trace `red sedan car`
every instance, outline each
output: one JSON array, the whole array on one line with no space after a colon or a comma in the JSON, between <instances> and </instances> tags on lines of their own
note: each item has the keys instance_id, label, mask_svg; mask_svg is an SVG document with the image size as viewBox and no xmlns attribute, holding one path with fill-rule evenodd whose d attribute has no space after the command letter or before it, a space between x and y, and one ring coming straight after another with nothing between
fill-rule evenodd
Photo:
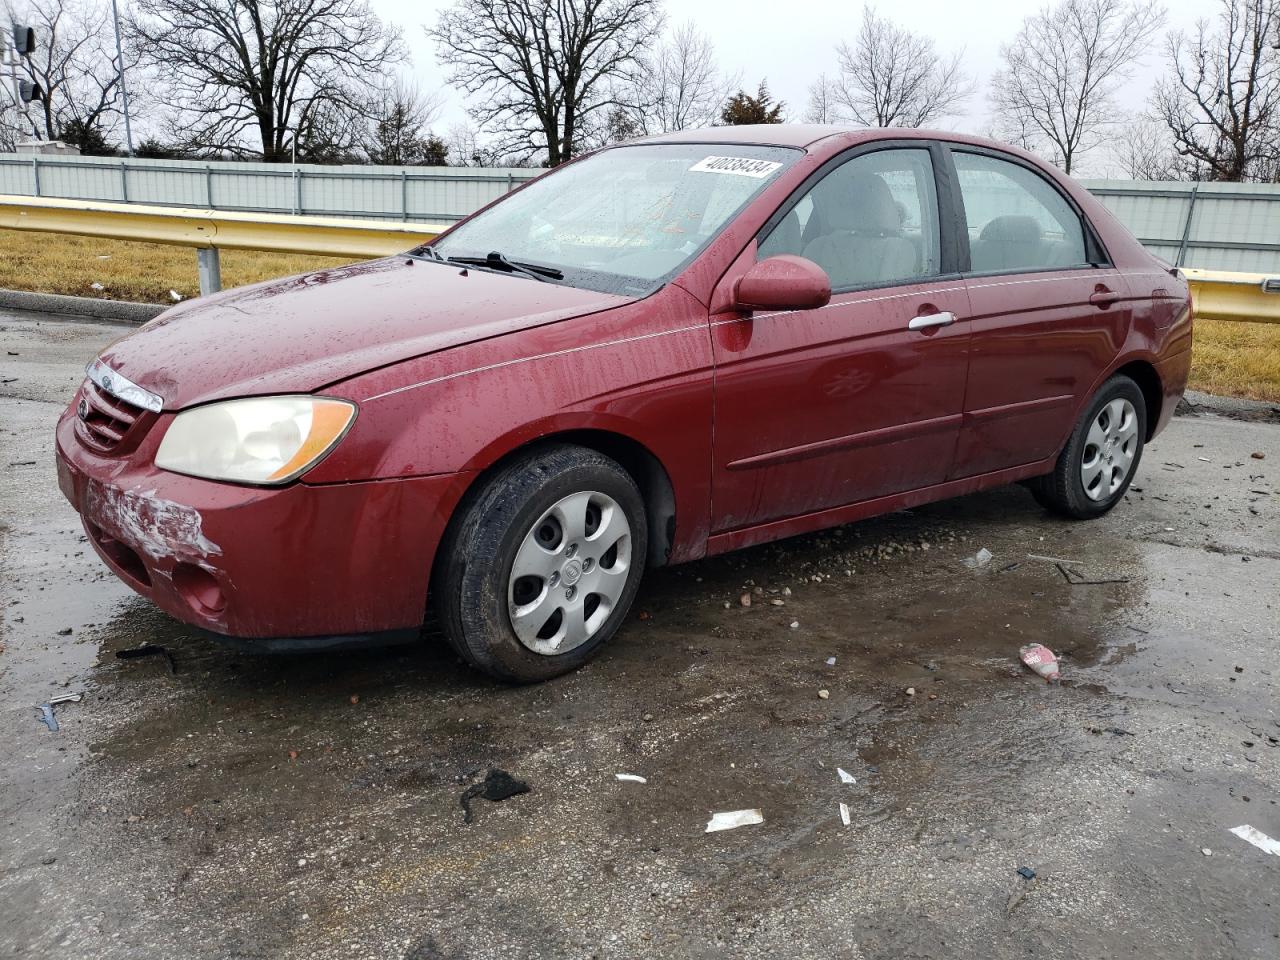
<instances>
[{"instance_id":1,"label":"red sedan car","mask_svg":"<svg viewBox=\"0 0 1280 960\"><path fill-rule=\"evenodd\" d=\"M971 137L916 131L767 126L688 131L595 152L541 177L405 255L224 292L176 307L101 353L57 428L59 480L102 558L118 576L173 616L215 635L271 651L417 639L430 598L452 644L469 663L507 681L542 680L581 665L620 627L648 566L680 562L1020 480L1046 508L1083 520L1107 512L1124 496L1147 442L1168 422L1188 376L1192 329L1188 287L1075 182L1026 153Z\"/></svg>"}]
</instances>

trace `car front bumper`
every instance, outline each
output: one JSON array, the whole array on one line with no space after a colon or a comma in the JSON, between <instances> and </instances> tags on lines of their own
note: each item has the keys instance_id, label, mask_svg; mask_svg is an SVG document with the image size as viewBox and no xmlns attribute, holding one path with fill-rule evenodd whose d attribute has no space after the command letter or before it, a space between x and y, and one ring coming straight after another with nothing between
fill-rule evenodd
<instances>
[{"instance_id":1,"label":"car front bumper","mask_svg":"<svg viewBox=\"0 0 1280 960\"><path fill-rule=\"evenodd\" d=\"M129 457L101 456L85 448L76 435L74 406L58 422L56 455L59 487L81 517L90 543L109 568L129 586L174 617L212 635L267 651L345 646L373 641L396 642L414 638L423 623L431 566L450 515L471 475L456 474L319 485L298 482L279 488L250 487L183 476L155 468L147 441Z\"/></svg>"}]
</instances>

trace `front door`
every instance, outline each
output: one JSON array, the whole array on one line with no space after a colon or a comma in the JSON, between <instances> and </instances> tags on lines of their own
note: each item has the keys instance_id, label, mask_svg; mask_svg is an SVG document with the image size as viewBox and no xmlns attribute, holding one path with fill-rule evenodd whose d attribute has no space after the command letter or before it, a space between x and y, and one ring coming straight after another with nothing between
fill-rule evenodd
<instances>
[{"instance_id":1,"label":"front door","mask_svg":"<svg viewBox=\"0 0 1280 960\"><path fill-rule=\"evenodd\" d=\"M756 253L758 259L785 253L807 257L828 272L834 293L826 308L744 316L726 313L712 315L715 380L713 533L724 533L942 482L950 468L960 425L967 362L968 302L943 240L950 225L942 223L934 170L936 150L917 142L915 146L865 150L835 166L796 193L766 227Z\"/></svg>"}]
</instances>

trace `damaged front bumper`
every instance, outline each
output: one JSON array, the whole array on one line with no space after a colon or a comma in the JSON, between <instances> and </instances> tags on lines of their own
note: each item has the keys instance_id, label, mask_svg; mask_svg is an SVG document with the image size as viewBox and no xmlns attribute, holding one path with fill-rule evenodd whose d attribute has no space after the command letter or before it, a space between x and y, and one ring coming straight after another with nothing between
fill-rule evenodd
<instances>
[{"instance_id":1,"label":"damaged front bumper","mask_svg":"<svg viewBox=\"0 0 1280 960\"><path fill-rule=\"evenodd\" d=\"M422 626L432 562L450 513L465 487L467 475L459 474L319 485L298 482L281 488L261 488L197 479L156 469L152 460L165 424L159 421L126 457L88 450L77 436L75 405L60 419L57 430L58 485L81 517L92 547L120 579L174 617L209 634L267 652L413 640Z\"/></svg>"}]
</instances>

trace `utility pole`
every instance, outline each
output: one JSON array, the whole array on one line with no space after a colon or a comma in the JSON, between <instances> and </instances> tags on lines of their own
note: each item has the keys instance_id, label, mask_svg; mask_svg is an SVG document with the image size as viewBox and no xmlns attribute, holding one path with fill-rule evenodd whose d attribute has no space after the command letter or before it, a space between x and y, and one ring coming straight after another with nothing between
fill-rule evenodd
<instances>
[{"instance_id":1,"label":"utility pole","mask_svg":"<svg viewBox=\"0 0 1280 960\"><path fill-rule=\"evenodd\" d=\"M131 157L134 156L134 151L131 130L128 96L125 79L125 73L122 50L121 34L117 0L112 0L112 6L117 54L116 63L122 103L127 155Z\"/></svg>"}]
</instances>

